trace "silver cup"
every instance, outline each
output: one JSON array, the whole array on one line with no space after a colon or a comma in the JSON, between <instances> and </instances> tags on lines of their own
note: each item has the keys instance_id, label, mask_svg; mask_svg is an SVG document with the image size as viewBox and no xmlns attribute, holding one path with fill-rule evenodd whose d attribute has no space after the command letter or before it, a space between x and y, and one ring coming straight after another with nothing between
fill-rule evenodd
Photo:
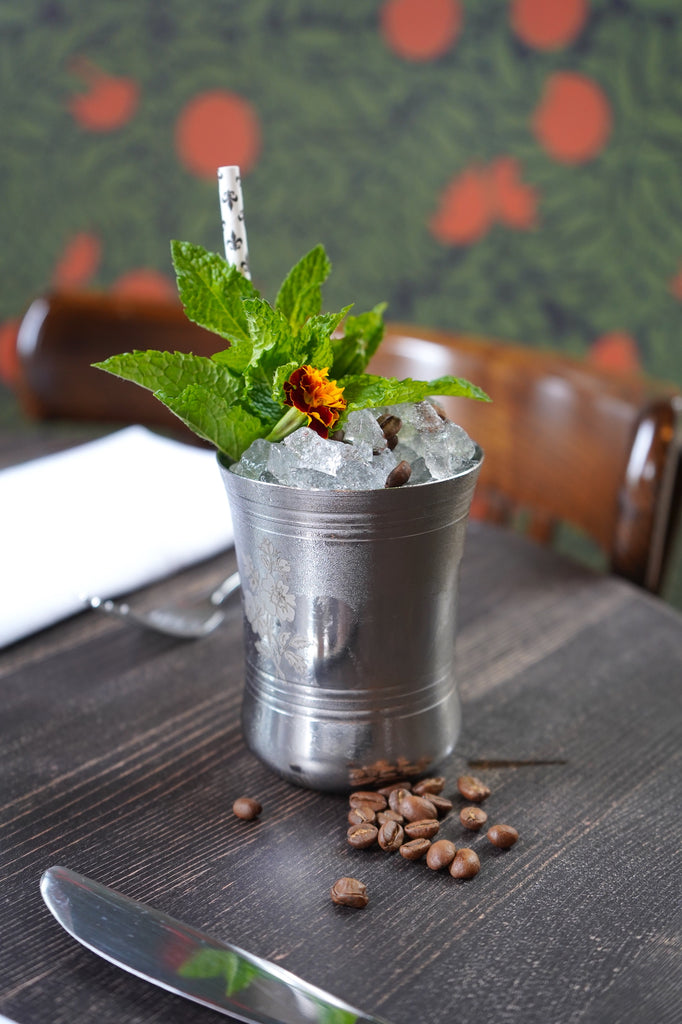
<instances>
[{"instance_id":1,"label":"silver cup","mask_svg":"<svg viewBox=\"0 0 682 1024\"><path fill-rule=\"evenodd\" d=\"M315 789L337 791L428 773L453 750L460 730L460 709L454 661L459 567L470 505L483 454L479 447L471 468L447 480L401 488L360 491L303 490L244 478L221 466L234 526L237 559L242 582L245 647L245 687L242 706L242 726L246 744L265 763L289 781Z\"/></svg>"}]
</instances>

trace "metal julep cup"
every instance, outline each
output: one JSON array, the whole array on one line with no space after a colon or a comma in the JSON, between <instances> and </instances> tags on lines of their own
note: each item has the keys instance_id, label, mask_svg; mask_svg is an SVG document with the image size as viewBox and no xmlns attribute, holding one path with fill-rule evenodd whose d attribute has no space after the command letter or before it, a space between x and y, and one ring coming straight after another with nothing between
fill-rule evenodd
<instances>
[{"instance_id":1,"label":"metal julep cup","mask_svg":"<svg viewBox=\"0 0 682 1024\"><path fill-rule=\"evenodd\" d=\"M242 725L245 742L260 759L286 779L314 789L341 792L360 786L428 773L453 750L460 730L460 708L454 660L459 570L469 509L483 454L479 447L470 468L446 480L400 488L358 491L305 490L245 478L220 465L232 513L243 600L245 648L245 686L242 707Z\"/></svg>"}]
</instances>

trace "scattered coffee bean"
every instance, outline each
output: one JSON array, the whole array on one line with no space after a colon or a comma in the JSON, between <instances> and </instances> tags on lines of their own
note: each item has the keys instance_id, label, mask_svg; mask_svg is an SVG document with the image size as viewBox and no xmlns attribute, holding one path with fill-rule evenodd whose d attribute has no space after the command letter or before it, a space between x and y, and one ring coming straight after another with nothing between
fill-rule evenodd
<instances>
[{"instance_id":1,"label":"scattered coffee bean","mask_svg":"<svg viewBox=\"0 0 682 1024\"><path fill-rule=\"evenodd\" d=\"M415 784L412 788L412 792L420 796L431 794L440 794L444 788L445 782L445 778L441 776L424 779Z\"/></svg>"},{"instance_id":2,"label":"scattered coffee bean","mask_svg":"<svg viewBox=\"0 0 682 1024\"><path fill-rule=\"evenodd\" d=\"M400 814L400 802L406 797L410 795L410 789L400 786L402 787L394 788L388 793L388 804L390 809Z\"/></svg>"},{"instance_id":3,"label":"scattered coffee bean","mask_svg":"<svg viewBox=\"0 0 682 1024\"><path fill-rule=\"evenodd\" d=\"M463 807L460 813L460 822L466 828L472 831L478 831L487 820L489 815L479 807L473 806Z\"/></svg>"},{"instance_id":4,"label":"scattered coffee bean","mask_svg":"<svg viewBox=\"0 0 682 1024\"><path fill-rule=\"evenodd\" d=\"M378 834L378 842L380 847L387 852L392 852L400 848L404 841L404 830L400 824L392 820L388 820L382 824Z\"/></svg>"},{"instance_id":5,"label":"scattered coffee bean","mask_svg":"<svg viewBox=\"0 0 682 1024\"><path fill-rule=\"evenodd\" d=\"M439 794L430 793L425 796L433 805L440 816L444 816L452 810L453 804L451 800Z\"/></svg>"},{"instance_id":6,"label":"scattered coffee bean","mask_svg":"<svg viewBox=\"0 0 682 1024\"><path fill-rule=\"evenodd\" d=\"M455 858L457 850L454 843L446 839L440 839L433 843L430 847L426 855L426 862L428 867L434 870L439 870L449 866Z\"/></svg>"},{"instance_id":7,"label":"scattered coffee bean","mask_svg":"<svg viewBox=\"0 0 682 1024\"><path fill-rule=\"evenodd\" d=\"M385 488L393 488L402 486L407 483L410 478L412 470L410 465L407 461L403 460L388 474L385 484Z\"/></svg>"},{"instance_id":8,"label":"scattered coffee bean","mask_svg":"<svg viewBox=\"0 0 682 1024\"><path fill-rule=\"evenodd\" d=\"M486 798L491 792L489 787L479 779L473 776L460 776L457 781L457 787L461 795L466 799L473 802L479 802Z\"/></svg>"},{"instance_id":9,"label":"scattered coffee bean","mask_svg":"<svg viewBox=\"0 0 682 1024\"><path fill-rule=\"evenodd\" d=\"M241 797L234 801L232 809L235 816L243 820L248 821L254 820L262 811L262 806L257 800L247 797Z\"/></svg>"},{"instance_id":10,"label":"scattered coffee bean","mask_svg":"<svg viewBox=\"0 0 682 1024\"><path fill-rule=\"evenodd\" d=\"M348 822L351 824L371 824L375 822L376 818L375 811L369 806L365 804L361 804L350 808L348 815Z\"/></svg>"},{"instance_id":11,"label":"scattered coffee bean","mask_svg":"<svg viewBox=\"0 0 682 1024\"><path fill-rule=\"evenodd\" d=\"M404 831L409 838L426 838L430 839L438 833L440 825L437 819L424 819L406 823Z\"/></svg>"},{"instance_id":12,"label":"scattered coffee bean","mask_svg":"<svg viewBox=\"0 0 682 1024\"><path fill-rule=\"evenodd\" d=\"M450 839L437 839L441 824L439 818L446 816L453 807L452 801L442 795L446 778L433 776L411 784L408 780L393 781L373 790L358 790L350 793L347 836L348 843L356 849L366 849L377 844L386 852L398 851L407 861L417 861L425 857L427 866L434 871L447 869L454 879L462 881L474 878L481 870L480 860L475 850L465 847L458 849ZM488 820L488 815L478 804L491 794L490 788L477 777L469 775L457 778L458 792L472 804L461 808L459 815L461 825L472 832L478 832ZM332 888L331 893L334 903L357 907L365 906L368 900L365 884L354 878L341 878ZM517 830L508 825L498 824L488 828L487 837L491 844L502 850L511 847L519 838ZM427 770L426 766L410 766L403 762L399 770L416 775ZM243 798L235 803L235 813L238 804L248 804L250 818L252 804L261 809L258 802ZM356 784L371 784L371 780L358 779ZM383 778L392 777L387 771ZM379 776L374 780L378 786Z\"/></svg>"},{"instance_id":13,"label":"scattered coffee bean","mask_svg":"<svg viewBox=\"0 0 682 1024\"><path fill-rule=\"evenodd\" d=\"M457 850L456 855L449 868L450 875L454 878L465 880L472 878L480 871L480 861L478 856L475 851L469 848L461 848Z\"/></svg>"},{"instance_id":14,"label":"scattered coffee bean","mask_svg":"<svg viewBox=\"0 0 682 1024\"><path fill-rule=\"evenodd\" d=\"M403 816L397 812L390 809L377 812L376 816L376 820L380 825L387 821L392 820L402 825L404 822Z\"/></svg>"},{"instance_id":15,"label":"scattered coffee bean","mask_svg":"<svg viewBox=\"0 0 682 1024\"><path fill-rule=\"evenodd\" d=\"M350 845L358 849L365 849L375 844L378 837L378 828L373 824L356 824L350 826L347 831L347 840Z\"/></svg>"},{"instance_id":16,"label":"scattered coffee bean","mask_svg":"<svg viewBox=\"0 0 682 1024\"><path fill-rule=\"evenodd\" d=\"M385 796L377 791L355 791L350 794L349 801L351 807L355 807L361 805L369 806L375 811L384 810L388 804Z\"/></svg>"},{"instance_id":17,"label":"scattered coffee bean","mask_svg":"<svg viewBox=\"0 0 682 1024\"><path fill-rule=\"evenodd\" d=\"M410 782L405 780L401 780L380 788L376 791L388 799L392 791L399 789L404 789L410 792L412 788Z\"/></svg>"},{"instance_id":18,"label":"scattered coffee bean","mask_svg":"<svg viewBox=\"0 0 682 1024\"><path fill-rule=\"evenodd\" d=\"M519 837L518 831L511 826L503 824L498 824L491 827L487 833L487 837L492 844L498 848L503 849L508 849L516 843Z\"/></svg>"},{"instance_id":19,"label":"scattered coffee bean","mask_svg":"<svg viewBox=\"0 0 682 1024\"><path fill-rule=\"evenodd\" d=\"M398 804L398 809L407 821L413 821L437 818L437 812L435 806L427 798L413 795L414 794L404 794Z\"/></svg>"},{"instance_id":20,"label":"scattered coffee bean","mask_svg":"<svg viewBox=\"0 0 682 1024\"><path fill-rule=\"evenodd\" d=\"M406 859L412 861L418 860L425 855L431 846L430 840L426 838L415 838L400 846L399 853Z\"/></svg>"},{"instance_id":21,"label":"scattered coffee bean","mask_svg":"<svg viewBox=\"0 0 682 1024\"><path fill-rule=\"evenodd\" d=\"M332 901L336 904L356 908L361 908L366 906L369 900L366 885L357 879L349 877L342 877L333 884L330 891Z\"/></svg>"}]
</instances>

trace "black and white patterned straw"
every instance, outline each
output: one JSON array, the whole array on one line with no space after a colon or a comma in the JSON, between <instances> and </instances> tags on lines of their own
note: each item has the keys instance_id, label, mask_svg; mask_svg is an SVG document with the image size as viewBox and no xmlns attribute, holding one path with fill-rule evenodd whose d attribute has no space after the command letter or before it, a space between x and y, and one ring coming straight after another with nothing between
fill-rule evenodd
<instances>
[{"instance_id":1,"label":"black and white patterned straw","mask_svg":"<svg viewBox=\"0 0 682 1024\"><path fill-rule=\"evenodd\" d=\"M240 171L239 165L221 166L217 172L225 254L227 261L232 265L237 266L243 275L250 279L247 242Z\"/></svg>"}]
</instances>

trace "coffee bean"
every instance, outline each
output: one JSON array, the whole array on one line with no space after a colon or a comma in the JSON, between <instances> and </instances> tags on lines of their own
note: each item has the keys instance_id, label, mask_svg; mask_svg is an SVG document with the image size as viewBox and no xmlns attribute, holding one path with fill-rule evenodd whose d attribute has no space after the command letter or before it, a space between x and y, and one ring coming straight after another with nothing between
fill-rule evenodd
<instances>
[{"instance_id":1,"label":"coffee bean","mask_svg":"<svg viewBox=\"0 0 682 1024\"><path fill-rule=\"evenodd\" d=\"M387 801L385 796L377 791L355 791L350 794L349 801L351 808L360 805L365 805L370 807L375 811L386 809Z\"/></svg>"},{"instance_id":2,"label":"coffee bean","mask_svg":"<svg viewBox=\"0 0 682 1024\"><path fill-rule=\"evenodd\" d=\"M376 818L375 811L369 806L365 804L361 804L350 808L348 815L348 822L352 824L371 824L375 822Z\"/></svg>"},{"instance_id":3,"label":"coffee bean","mask_svg":"<svg viewBox=\"0 0 682 1024\"><path fill-rule=\"evenodd\" d=\"M333 884L330 891L331 899L336 904L356 908L361 908L366 906L369 900L366 885L362 882L354 878L348 877L342 877Z\"/></svg>"},{"instance_id":4,"label":"coffee bean","mask_svg":"<svg viewBox=\"0 0 682 1024\"><path fill-rule=\"evenodd\" d=\"M472 878L480 871L480 861L475 851L469 848L460 848L457 853L449 868L450 875L454 878L465 880Z\"/></svg>"},{"instance_id":5,"label":"coffee bean","mask_svg":"<svg viewBox=\"0 0 682 1024\"><path fill-rule=\"evenodd\" d=\"M387 440L396 437L402 426L402 420L398 417L392 414L382 414L377 421L384 435Z\"/></svg>"},{"instance_id":6,"label":"coffee bean","mask_svg":"<svg viewBox=\"0 0 682 1024\"><path fill-rule=\"evenodd\" d=\"M461 824L466 828L472 831L478 831L487 820L488 816L481 808L474 806L469 806L462 809L459 814Z\"/></svg>"},{"instance_id":7,"label":"coffee bean","mask_svg":"<svg viewBox=\"0 0 682 1024\"><path fill-rule=\"evenodd\" d=\"M410 781L402 780L394 782L389 785L380 788L376 791L389 799L391 792L398 789L404 789L411 792L411 786Z\"/></svg>"},{"instance_id":8,"label":"coffee bean","mask_svg":"<svg viewBox=\"0 0 682 1024\"><path fill-rule=\"evenodd\" d=\"M250 821L255 819L262 811L262 806L257 800L247 797L241 797L234 801L232 809L235 816L243 820Z\"/></svg>"},{"instance_id":9,"label":"coffee bean","mask_svg":"<svg viewBox=\"0 0 682 1024\"><path fill-rule=\"evenodd\" d=\"M440 816L444 816L452 810L453 804L451 800L439 794L430 793L425 796L433 805Z\"/></svg>"},{"instance_id":10,"label":"coffee bean","mask_svg":"<svg viewBox=\"0 0 682 1024\"><path fill-rule=\"evenodd\" d=\"M410 789L403 787L399 787L391 790L388 796L388 803L390 808L400 814L400 802L406 797L410 795Z\"/></svg>"},{"instance_id":11,"label":"coffee bean","mask_svg":"<svg viewBox=\"0 0 682 1024\"><path fill-rule=\"evenodd\" d=\"M382 824L378 834L378 842L381 848L388 852L392 852L398 849L403 844L404 838L404 832L402 826L398 823L392 820L388 820Z\"/></svg>"},{"instance_id":12,"label":"coffee bean","mask_svg":"<svg viewBox=\"0 0 682 1024\"><path fill-rule=\"evenodd\" d=\"M457 786L459 791L464 798L473 802L479 802L486 798L491 792L489 787L479 779L473 776L460 776L457 781Z\"/></svg>"},{"instance_id":13,"label":"coffee bean","mask_svg":"<svg viewBox=\"0 0 682 1024\"><path fill-rule=\"evenodd\" d=\"M415 784L412 788L412 792L421 796L431 794L440 794L444 788L445 782L445 778L441 776L424 779Z\"/></svg>"},{"instance_id":14,"label":"coffee bean","mask_svg":"<svg viewBox=\"0 0 682 1024\"><path fill-rule=\"evenodd\" d=\"M434 870L439 870L450 865L456 855L456 847L452 842L446 839L440 839L433 843L427 853L426 858L426 862L428 867Z\"/></svg>"},{"instance_id":15,"label":"coffee bean","mask_svg":"<svg viewBox=\"0 0 682 1024\"><path fill-rule=\"evenodd\" d=\"M385 488L393 488L402 486L408 482L412 472L410 464L403 459L388 475L385 484Z\"/></svg>"},{"instance_id":16,"label":"coffee bean","mask_svg":"<svg viewBox=\"0 0 682 1024\"><path fill-rule=\"evenodd\" d=\"M376 813L376 821L380 825L387 821L392 820L402 825L404 821L403 816L397 812L390 809L382 811Z\"/></svg>"},{"instance_id":17,"label":"coffee bean","mask_svg":"<svg viewBox=\"0 0 682 1024\"><path fill-rule=\"evenodd\" d=\"M349 827L347 831L347 840L350 845L358 849L365 849L375 844L378 836L378 828L373 824L354 824Z\"/></svg>"},{"instance_id":18,"label":"coffee bean","mask_svg":"<svg viewBox=\"0 0 682 1024\"><path fill-rule=\"evenodd\" d=\"M431 846L429 839L425 838L415 838L399 847L399 853L406 859L412 861L416 861L425 855Z\"/></svg>"},{"instance_id":19,"label":"coffee bean","mask_svg":"<svg viewBox=\"0 0 682 1024\"><path fill-rule=\"evenodd\" d=\"M503 824L498 824L491 827L487 833L487 837L492 844L498 848L503 849L508 849L516 843L519 837L518 831L511 826Z\"/></svg>"},{"instance_id":20,"label":"coffee bean","mask_svg":"<svg viewBox=\"0 0 682 1024\"><path fill-rule=\"evenodd\" d=\"M437 819L423 819L407 823L404 830L406 835L411 838L426 838L430 839L438 833L440 825Z\"/></svg>"},{"instance_id":21,"label":"coffee bean","mask_svg":"<svg viewBox=\"0 0 682 1024\"><path fill-rule=\"evenodd\" d=\"M413 795L414 794L405 794L398 800L398 809L407 821L413 821L436 818L437 814L435 806L427 798Z\"/></svg>"}]
</instances>

